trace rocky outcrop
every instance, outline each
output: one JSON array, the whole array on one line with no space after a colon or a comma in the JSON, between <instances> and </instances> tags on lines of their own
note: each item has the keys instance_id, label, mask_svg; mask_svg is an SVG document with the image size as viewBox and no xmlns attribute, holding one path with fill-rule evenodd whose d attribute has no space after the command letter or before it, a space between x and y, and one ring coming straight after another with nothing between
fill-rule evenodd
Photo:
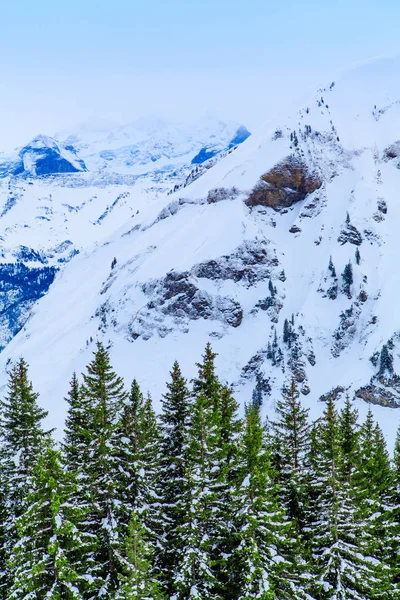
<instances>
[{"instance_id":1,"label":"rocky outcrop","mask_svg":"<svg viewBox=\"0 0 400 600\"><path fill-rule=\"evenodd\" d=\"M321 395L319 399L321 402L336 401L346 392L345 388L341 386L337 386L325 394Z\"/></svg>"},{"instance_id":2,"label":"rocky outcrop","mask_svg":"<svg viewBox=\"0 0 400 600\"><path fill-rule=\"evenodd\" d=\"M371 383L358 389L355 393L355 397L362 399L368 403L391 408L396 408L400 407L400 377L394 376L386 385L382 385L378 382L371 381Z\"/></svg>"},{"instance_id":3,"label":"rocky outcrop","mask_svg":"<svg viewBox=\"0 0 400 600\"><path fill-rule=\"evenodd\" d=\"M340 233L337 241L342 245L346 244L347 242L351 244L359 246L362 242L362 237L360 233L355 226L351 225L348 215L346 220L345 225Z\"/></svg>"},{"instance_id":4,"label":"rocky outcrop","mask_svg":"<svg viewBox=\"0 0 400 600\"><path fill-rule=\"evenodd\" d=\"M322 181L316 173L311 172L307 164L294 156L289 156L268 172L261 176L260 181L253 190L246 202L249 207L260 206L266 206L278 210L291 207L295 203L303 200L312 193L321 187Z\"/></svg>"},{"instance_id":5,"label":"rocky outcrop","mask_svg":"<svg viewBox=\"0 0 400 600\"><path fill-rule=\"evenodd\" d=\"M272 271L279 266L279 262L274 251L270 248L268 243L264 240L255 240L253 241L247 241L242 244L231 254L207 261L194 266L192 272L196 277L214 280L232 280L237 283L241 283L247 287L249 287L260 281L270 280Z\"/></svg>"}]
</instances>

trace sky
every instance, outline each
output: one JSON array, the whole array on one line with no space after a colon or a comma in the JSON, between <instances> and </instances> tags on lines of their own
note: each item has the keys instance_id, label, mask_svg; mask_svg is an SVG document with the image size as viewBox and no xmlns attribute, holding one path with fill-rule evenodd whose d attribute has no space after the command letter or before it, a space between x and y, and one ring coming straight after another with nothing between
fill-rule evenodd
<instances>
[{"instance_id":1,"label":"sky","mask_svg":"<svg viewBox=\"0 0 400 600\"><path fill-rule=\"evenodd\" d=\"M315 88L332 80L343 70L368 59L400 52L398 29L400 6L399 0L288 0L284 2L264 0L72 0L65 2L21 0L2 4L0 23L0 49L1 65L0 88L0 148L7 150L27 142L38 133L72 132L80 122L104 120L122 124L150 114L173 120L195 121L205 113L236 121L253 130L287 107L303 101Z\"/></svg>"}]
</instances>

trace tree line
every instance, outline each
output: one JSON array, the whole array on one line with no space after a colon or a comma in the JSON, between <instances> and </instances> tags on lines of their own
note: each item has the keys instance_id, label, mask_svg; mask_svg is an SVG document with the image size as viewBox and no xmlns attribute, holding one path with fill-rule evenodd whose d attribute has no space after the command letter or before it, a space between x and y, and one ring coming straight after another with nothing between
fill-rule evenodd
<instances>
[{"instance_id":1,"label":"tree line","mask_svg":"<svg viewBox=\"0 0 400 600\"><path fill-rule=\"evenodd\" d=\"M363 600L400 598L400 435L390 458L383 435L370 410L362 424L349 398L339 412L332 398L327 400L322 417L312 423L292 380L276 402L275 421L263 421L257 393L241 415L231 389L217 377L213 348L207 345L194 379L188 383L175 361L161 402L162 412L156 416L150 396L145 397L135 379L127 391L123 380L113 371L108 350L100 343L81 379L73 374L67 397L68 411L62 443L57 445L42 423L46 415L29 380L27 363L21 358L11 369L7 393L0 407L0 598L7 600L170 600Z\"/></svg>"}]
</instances>

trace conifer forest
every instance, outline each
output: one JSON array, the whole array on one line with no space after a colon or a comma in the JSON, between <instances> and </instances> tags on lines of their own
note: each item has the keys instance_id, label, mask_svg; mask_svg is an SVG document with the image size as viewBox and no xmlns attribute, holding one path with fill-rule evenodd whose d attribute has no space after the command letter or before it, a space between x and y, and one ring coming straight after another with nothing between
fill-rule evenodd
<instances>
[{"instance_id":1,"label":"conifer forest","mask_svg":"<svg viewBox=\"0 0 400 600\"><path fill-rule=\"evenodd\" d=\"M295 382L291 380L276 401L276 421L265 423L260 414L260 398L256 391L241 417L231 389L217 378L213 349L207 345L194 380L188 382L175 361L166 385L161 414L156 416L150 396L144 396L135 378L128 391L123 380L113 371L108 350L100 343L81 379L73 373L67 395L68 411L62 444L57 444L42 423L46 413L40 407L23 358L11 369L7 393L1 403L0 501L1 598L5 600L51 599L56 600L251 600L388 600L400 597L400 436L393 457L388 452L382 432L370 412L362 424L349 398L339 413L333 400L328 398L322 418L312 423L301 404Z\"/></svg>"}]
</instances>

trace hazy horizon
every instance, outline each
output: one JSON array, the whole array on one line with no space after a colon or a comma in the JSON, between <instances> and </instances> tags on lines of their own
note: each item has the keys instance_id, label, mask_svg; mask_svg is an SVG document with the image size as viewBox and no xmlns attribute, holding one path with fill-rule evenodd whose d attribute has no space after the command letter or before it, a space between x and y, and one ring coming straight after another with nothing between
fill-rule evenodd
<instances>
[{"instance_id":1,"label":"hazy horizon","mask_svg":"<svg viewBox=\"0 0 400 600\"><path fill-rule=\"evenodd\" d=\"M354 0L350 3L340 0L331 6L308 0L301 3L290 1L283 6L273 2L255 0L242 5L222 0L217 3L205 0L199 5L189 4L181 0L152 4L141 1L115 0L111 5L103 0L80 2L72 0L66 5L55 5L46 0L38 4L22 0L18 5L3 6L0 48L3 59L3 70L0 87L1 151L22 144L38 133L53 135L58 131L73 129L78 123L93 119L104 119L123 124L151 114L173 120L196 121L205 113L242 123L252 131L284 107L300 102L318 86L328 82L342 70L377 55L388 55L400 51L395 14L400 13L398 3Z\"/></svg>"}]
</instances>

